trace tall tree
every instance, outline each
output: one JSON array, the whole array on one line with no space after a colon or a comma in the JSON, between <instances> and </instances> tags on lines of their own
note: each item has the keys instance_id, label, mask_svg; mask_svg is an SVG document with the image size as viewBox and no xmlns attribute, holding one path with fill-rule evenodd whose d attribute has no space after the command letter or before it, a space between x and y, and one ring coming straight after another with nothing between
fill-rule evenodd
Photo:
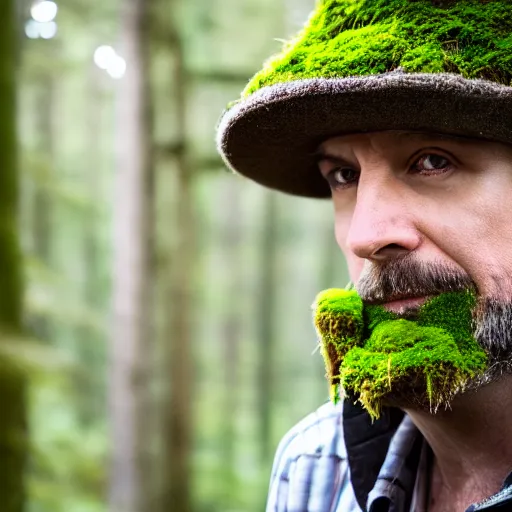
<instances>
[{"instance_id":1,"label":"tall tree","mask_svg":"<svg viewBox=\"0 0 512 512\"><path fill-rule=\"evenodd\" d=\"M53 207L51 194L45 185L52 177L54 165L54 140L53 111L55 96L55 85L54 70L43 65L37 75L38 82L37 87L37 110L34 115L37 135L36 155L39 161L43 163L45 183L40 182L35 184L33 199L32 235L34 255L46 266L51 266L52 224L51 214ZM51 324L48 317L44 315L35 315L30 318L31 329L38 338L48 341L51 336L50 332ZM50 40L44 43L52 43Z\"/></svg>"},{"instance_id":2,"label":"tall tree","mask_svg":"<svg viewBox=\"0 0 512 512\"><path fill-rule=\"evenodd\" d=\"M225 285L224 294L229 303L223 312L222 327L224 386L221 417L223 421L222 442L222 462L230 476L235 474L236 448L236 425L238 417L238 402L240 397L239 388L241 383L240 374L241 347L243 322L242 317L242 310L237 294L239 294L244 275L244 263L242 251L243 228L242 203L240 182L233 177L228 181L221 199L221 204L225 205L223 228L220 234L220 243L225 249ZM227 479L226 485L232 485L231 479Z\"/></svg>"},{"instance_id":3,"label":"tall tree","mask_svg":"<svg viewBox=\"0 0 512 512\"><path fill-rule=\"evenodd\" d=\"M165 47L165 51L172 65L172 112L168 120L174 128L174 139L166 141L166 158L174 170L174 201L167 201L166 217L173 240L171 253L159 270L165 287L163 304L165 321L163 339L165 387L165 396L162 414L162 434L165 474L159 511L170 511L191 512L190 475L193 424L192 413L192 391L193 373L191 348L193 344L190 319L192 303L192 292L194 269L194 242L195 230L193 202L193 180L187 136L187 92L189 84L182 39L178 23L180 8L180 0L162 0L159 4L161 16L154 20L155 36Z\"/></svg>"},{"instance_id":4,"label":"tall tree","mask_svg":"<svg viewBox=\"0 0 512 512\"><path fill-rule=\"evenodd\" d=\"M267 463L272 454L272 443L271 420L272 398L274 381L275 335L275 325L277 301L276 297L278 278L277 272L278 216L278 199L274 191L266 191L263 211L261 248L260 257L261 278L259 292L258 331L259 363L257 380L258 392L258 412L260 423L260 442L262 462Z\"/></svg>"},{"instance_id":5,"label":"tall tree","mask_svg":"<svg viewBox=\"0 0 512 512\"><path fill-rule=\"evenodd\" d=\"M85 119L85 152L83 160L88 199L92 207L87 209L87 215L83 215L83 233L82 248L84 273L85 277L82 292L86 306L92 310L102 307L103 295L99 290L101 259L100 234L101 230L100 217L95 201L102 199L101 177L103 156L101 152L101 140L104 135L99 127L106 105L103 91L99 85L100 71L91 61L89 68L86 99L87 105L87 115ZM98 329L85 324L79 328L79 342L76 347L81 365L73 380L76 389L78 414L81 424L86 427L93 425L101 416L101 406L104 401L105 389L102 371L90 371L91 367L103 370L104 366L103 337L98 335ZM91 392L83 393L84 388Z\"/></svg>"},{"instance_id":6,"label":"tall tree","mask_svg":"<svg viewBox=\"0 0 512 512\"><path fill-rule=\"evenodd\" d=\"M5 0L2 11L5 25L0 33L0 136L3 145L0 154L0 272L2 278L2 293L0 297L0 408L1 412L0 429L0 502L5 512L21 512L24 504L24 485L23 480L25 461L27 452L26 429L26 380L22 371L11 358L1 351L1 345L19 333L21 322L21 299L20 258L17 229L17 203L18 157L16 131L16 73L15 54L17 33L14 0Z\"/></svg>"},{"instance_id":7,"label":"tall tree","mask_svg":"<svg viewBox=\"0 0 512 512\"><path fill-rule=\"evenodd\" d=\"M38 109L35 116L37 126L36 130L39 138L37 150L38 156L48 165L45 170L49 171L53 167L53 163L54 130L52 125L54 98L53 70L44 68L39 76L38 93L37 103ZM37 256L47 265L50 259L51 244L51 198L47 190L42 186L38 186L34 195L33 226L34 249Z\"/></svg>"},{"instance_id":8,"label":"tall tree","mask_svg":"<svg viewBox=\"0 0 512 512\"><path fill-rule=\"evenodd\" d=\"M148 439L146 433L146 421L148 409L148 373L151 350L150 344L151 332L150 282L153 239L152 207L153 203L153 176L151 156L151 109L148 66L148 16L149 2L145 0L122 1L122 54L127 62L126 74L120 83L118 113L117 177L115 189L114 238L114 274L113 307L114 312L111 360L110 404L112 435L112 457L110 495L110 509L116 512L139 512L145 509L148 467Z\"/></svg>"}]
</instances>

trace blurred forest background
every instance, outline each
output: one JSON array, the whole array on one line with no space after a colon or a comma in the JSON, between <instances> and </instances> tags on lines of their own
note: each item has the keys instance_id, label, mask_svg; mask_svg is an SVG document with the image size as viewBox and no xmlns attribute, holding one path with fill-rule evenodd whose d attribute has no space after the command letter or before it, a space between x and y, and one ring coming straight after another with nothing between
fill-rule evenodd
<instances>
[{"instance_id":1,"label":"blurred forest background","mask_svg":"<svg viewBox=\"0 0 512 512\"><path fill-rule=\"evenodd\" d=\"M347 284L346 264L334 241L330 202L292 198L270 192L226 171L214 148L215 125L227 103L237 98L248 79L304 22L315 0L4 0L0 44L0 195L0 273L3 285L0 313L0 511L7 512L257 512L263 511L276 443L293 424L327 400L328 390L312 324L310 306L318 290Z\"/></svg>"}]
</instances>

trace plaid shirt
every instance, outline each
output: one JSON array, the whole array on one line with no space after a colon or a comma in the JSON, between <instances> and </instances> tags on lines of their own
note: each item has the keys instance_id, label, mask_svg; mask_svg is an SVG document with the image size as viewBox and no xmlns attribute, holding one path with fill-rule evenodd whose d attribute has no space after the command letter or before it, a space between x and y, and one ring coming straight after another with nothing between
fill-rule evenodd
<instances>
[{"instance_id":1,"label":"plaid shirt","mask_svg":"<svg viewBox=\"0 0 512 512\"><path fill-rule=\"evenodd\" d=\"M348 464L343 434L341 405L335 406L329 402L297 424L283 439L278 447L272 472L270 489L266 512L353 512L360 511L350 481Z\"/></svg>"},{"instance_id":2,"label":"plaid shirt","mask_svg":"<svg viewBox=\"0 0 512 512\"><path fill-rule=\"evenodd\" d=\"M347 452L343 435L343 411L342 404L335 405L327 403L300 422L282 439L277 451L272 473L266 512L360 512L361 508L357 503L350 476ZM428 459L431 455L430 449L408 416L404 416L389 444L386 455L373 488L369 493L366 508L369 512L423 512L427 510ZM512 472L500 492L478 504L471 505L466 512L500 510L512 510Z\"/></svg>"}]
</instances>

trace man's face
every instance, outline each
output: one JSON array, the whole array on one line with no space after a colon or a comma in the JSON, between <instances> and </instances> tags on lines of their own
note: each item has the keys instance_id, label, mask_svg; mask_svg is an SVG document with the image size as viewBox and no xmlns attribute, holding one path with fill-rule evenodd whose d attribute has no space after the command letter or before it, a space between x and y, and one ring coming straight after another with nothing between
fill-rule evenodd
<instances>
[{"instance_id":1,"label":"man's face","mask_svg":"<svg viewBox=\"0 0 512 512\"><path fill-rule=\"evenodd\" d=\"M359 279L388 265L405 261L434 268L445 268L472 281L479 296L504 301L512 301L512 146L475 139L449 138L440 135L389 131L345 136L329 139L320 146L319 168L331 187L335 213L335 230L337 242L346 256L351 280L357 285ZM395 302L387 307L397 310L415 302ZM410 290L409 296L421 296L421 290Z\"/></svg>"},{"instance_id":2,"label":"man's face","mask_svg":"<svg viewBox=\"0 0 512 512\"><path fill-rule=\"evenodd\" d=\"M387 309L407 318L413 316L427 299L445 292L457 292L470 289L476 294L477 306L474 312L474 336L489 356L489 371L481 378L469 383L463 388L468 389L497 378L502 371L512 372L512 146L486 141L407 132L389 131L338 137L327 140L319 148L319 169L331 187L335 214L336 239L347 259L350 276L364 303L381 304Z\"/></svg>"}]
</instances>

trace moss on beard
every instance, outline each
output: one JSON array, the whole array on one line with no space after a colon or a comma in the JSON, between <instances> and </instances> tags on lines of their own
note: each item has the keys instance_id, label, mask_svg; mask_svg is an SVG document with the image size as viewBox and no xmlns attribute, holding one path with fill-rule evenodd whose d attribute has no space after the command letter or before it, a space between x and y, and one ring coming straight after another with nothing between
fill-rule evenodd
<instances>
[{"instance_id":1,"label":"moss on beard","mask_svg":"<svg viewBox=\"0 0 512 512\"><path fill-rule=\"evenodd\" d=\"M363 303L358 294L352 291L339 289L337 290L328 290L317 297L314 321L318 336L322 341L320 345L322 355L326 365L327 376L331 385L331 399L336 400L337 392L340 382L339 378L340 366L344 357L349 350L355 347L360 343L363 333Z\"/></svg>"},{"instance_id":2,"label":"moss on beard","mask_svg":"<svg viewBox=\"0 0 512 512\"><path fill-rule=\"evenodd\" d=\"M436 2L429 0L322 0L318 5L303 29L297 37L286 43L282 51L268 60L263 69L252 78L242 94L243 99L265 86L302 79L359 76L379 74L400 68L406 72L423 73L456 73L466 78L483 78L510 86L512 78L512 20L509 0L464 0Z\"/></svg>"},{"instance_id":3,"label":"moss on beard","mask_svg":"<svg viewBox=\"0 0 512 512\"><path fill-rule=\"evenodd\" d=\"M331 388L331 397L336 400L339 385L356 397L373 418L378 418L382 407L390 402L409 400L411 405L428 403L432 411L449 402L472 379L485 371L488 364L487 355L474 338L472 314L477 300L471 291L442 294L431 299L422 306L413 320L402 318L380 306L364 306L356 291L329 289L318 295L315 305L314 323L317 330Z\"/></svg>"}]
</instances>

